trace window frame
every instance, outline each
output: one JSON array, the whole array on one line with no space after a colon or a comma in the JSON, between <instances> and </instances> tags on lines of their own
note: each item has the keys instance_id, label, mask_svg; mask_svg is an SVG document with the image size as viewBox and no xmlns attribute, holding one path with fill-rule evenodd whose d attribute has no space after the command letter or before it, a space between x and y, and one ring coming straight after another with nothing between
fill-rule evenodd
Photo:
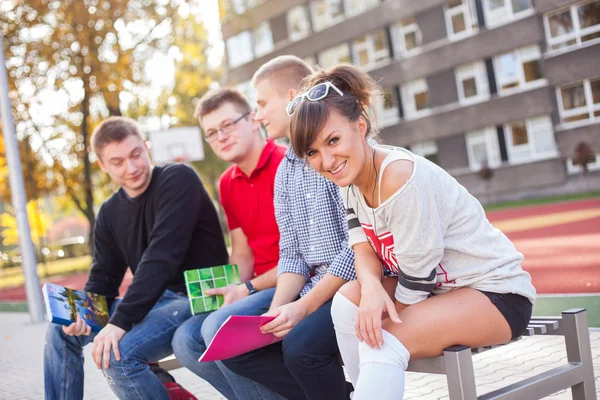
<instances>
[{"instance_id":1,"label":"window frame","mask_svg":"<svg viewBox=\"0 0 600 400\"><path fill-rule=\"evenodd\" d=\"M600 23L591 27L581 29L578 11L579 7L594 3L596 0L586 0L545 13L543 19L546 42L548 46L548 54L556 54L571 51L585 46L589 46L600 42L600 37L584 42L580 39L585 36L600 32ZM565 34L561 36L553 38L551 35L550 24L550 17L563 13L568 10L573 28L573 32ZM574 44L568 45L566 43L572 40L576 40ZM564 44L564 47L553 48L553 46Z\"/></svg>"},{"instance_id":2,"label":"window frame","mask_svg":"<svg viewBox=\"0 0 600 400\"><path fill-rule=\"evenodd\" d=\"M310 11L311 25L314 32L319 32L324 30L343 21L346 17L343 11L344 4L343 0L314 0L310 2ZM336 17L332 17L331 12L331 7L332 3L339 3L342 8L342 13ZM320 2L324 3L326 7L326 12L322 17L317 16L317 7Z\"/></svg>"},{"instance_id":3,"label":"window frame","mask_svg":"<svg viewBox=\"0 0 600 400\"><path fill-rule=\"evenodd\" d=\"M447 4L444 7L444 14L446 25L447 38L452 41L460 40L478 33L478 18L476 12L473 15L472 10L475 10L474 0L461 0L461 5L450 8ZM463 13L463 17L465 21L465 31L457 33L454 33L452 21L452 17L462 12Z\"/></svg>"},{"instance_id":4,"label":"window frame","mask_svg":"<svg viewBox=\"0 0 600 400\"><path fill-rule=\"evenodd\" d=\"M394 125L401 121L399 109L399 103L396 88L383 88L381 95L376 97L374 101L374 109L376 110L379 124L382 127L386 127ZM392 98L392 107L388 109L385 109L385 98L386 94L391 94Z\"/></svg>"},{"instance_id":5,"label":"window frame","mask_svg":"<svg viewBox=\"0 0 600 400\"><path fill-rule=\"evenodd\" d=\"M430 102L428 84L425 78L421 78L405 83L401 85L401 91L404 113L404 118L408 120L420 118L431 114L432 110ZM415 91L415 85L419 90L422 85L425 87L428 98L428 107L421 110L416 109L415 93L422 93L422 90Z\"/></svg>"},{"instance_id":6,"label":"window frame","mask_svg":"<svg viewBox=\"0 0 600 400\"><path fill-rule=\"evenodd\" d=\"M359 38L355 38L352 42L351 49L351 58L357 66L365 70L369 70L387 64L391 61L389 47L388 38L384 28L367 33ZM369 63L365 65L360 64L359 52L366 49L369 59ZM382 39L384 43L384 49L376 50L375 41L375 35L382 34ZM363 43L356 43L363 38L365 39ZM382 59L377 60L378 57Z\"/></svg>"},{"instance_id":7,"label":"window frame","mask_svg":"<svg viewBox=\"0 0 600 400\"><path fill-rule=\"evenodd\" d=\"M362 0L358 2L365 6L356 11L348 12L352 9L351 4L351 0L343 0L344 14L349 18L359 15L378 6L380 4L380 0Z\"/></svg>"},{"instance_id":8,"label":"window frame","mask_svg":"<svg viewBox=\"0 0 600 400\"><path fill-rule=\"evenodd\" d=\"M592 123L600 122L600 115L596 116L596 112L600 113L600 102L594 104L593 97L592 87L591 85L592 81L600 81L600 76L569 83L555 88L559 110L559 114L561 121L561 126L570 127L585 125ZM586 101L586 105L575 109L565 110L563 101L562 92L563 89L580 85L581 83L583 85L584 93L584 97ZM565 122L565 118L573 117L585 114L589 115L587 119Z\"/></svg>"},{"instance_id":9,"label":"window frame","mask_svg":"<svg viewBox=\"0 0 600 400\"><path fill-rule=\"evenodd\" d=\"M538 44L527 46L525 46L493 57L494 72L497 85L498 94L502 96L534 88L545 86L547 83L546 77L542 77L533 81L526 82L525 78L524 65L529 62L537 60L541 63L542 59L541 51ZM499 58L508 54L514 54L517 61L518 66L517 81L518 85L514 87L503 89L502 86L505 83L500 80L499 71L501 71ZM535 56L526 53L528 52L535 53Z\"/></svg>"},{"instance_id":10,"label":"window frame","mask_svg":"<svg viewBox=\"0 0 600 400\"><path fill-rule=\"evenodd\" d=\"M305 4L301 4L294 7L287 11L286 16L286 24L288 32L288 39L292 42L298 41L311 35L312 31L312 27L310 11ZM296 12L300 15L300 10L301 10L307 26L307 33L303 35L304 34L296 34L289 28L293 25L290 16L292 12Z\"/></svg>"},{"instance_id":11,"label":"window frame","mask_svg":"<svg viewBox=\"0 0 600 400\"><path fill-rule=\"evenodd\" d=\"M422 33L416 21L404 24L404 21L398 21L390 27L392 40L392 47L394 51L395 59L403 59L419 53L422 51ZM406 49L406 35L414 32L418 43L416 47L411 49Z\"/></svg>"},{"instance_id":12,"label":"window frame","mask_svg":"<svg viewBox=\"0 0 600 400\"><path fill-rule=\"evenodd\" d=\"M263 22L252 30L252 40L254 57L256 58L261 57L268 54L273 51L274 46L274 42L273 37L271 26L269 20ZM260 30L265 28L265 26L269 33L269 44L267 45L268 49L259 51L259 47L257 46L258 40L257 42L257 37L259 33L259 29Z\"/></svg>"},{"instance_id":13,"label":"window frame","mask_svg":"<svg viewBox=\"0 0 600 400\"><path fill-rule=\"evenodd\" d=\"M427 141L418 142L410 145L410 151L414 154L426 158L431 155L437 156L439 150L437 144L435 140L429 140Z\"/></svg>"},{"instance_id":14,"label":"window frame","mask_svg":"<svg viewBox=\"0 0 600 400\"><path fill-rule=\"evenodd\" d=\"M476 62L465 64L458 67L454 70L458 94L459 102L462 105L468 105L488 100L490 97L490 92L486 66L482 61L476 61ZM471 97L465 98L463 80L474 77L476 86L477 94ZM471 71L467 69L471 67Z\"/></svg>"},{"instance_id":15,"label":"window frame","mask_svg":"<svg viewBox=\"0 0 600 400\"><path fill-rule=\"evenodd\" d=\"M483 9L486 27L492 29L514 21L520 19L533 15L535 11L532 0L528 0L529 4L529 8L515 13L513 8L512 0L504 0L504 12L501 19L493 14L499 11L492 11L490 5L490 0L482 0Z\"/></svg>"},{"instance_id":16,"label":"window frame","mask_svg":"<svg viewBox=\"0 0 600 400\"><path fill-rule=\"evenodd\" d=\"M491 168L497 168L501 166L502 162L498 138L496 128L492 126L470 132L465 133L465 141L470 171L476 172L480 170L483 164L477 162L473 149L474 145L484 144L486 149L488 165Z\"/></svg>"},{"instance_id":17,"label":"window frame","mask_svg":"<svg viewBox=\"0 0 600 400\"><path fill-rule=\"evenodd\" d=\"M348 57L351 63L353 61L352 59L353 55L351 47L348 42L342 42L337 45L324 49L317 54L317 62L320 67L325 68L326 68L334 64L341 62L339 57L337 57L335 61L331 64L327 65L323 65L322 60L322 54L328 51L339 48L344 47L348 50Z\"/></svg>"},{"instance_id":18,"label":"window frame","mask_svg":"<svg viewBox=\"0 0 600 400\"><path fill-rule=\"evenodd\" d=\"M505 124L504 123L505 137L505 141L508 158L508 163L512 165L518 165L546 159L554 158L559 156L556 143L555 132L550 115L542 115L522 120L511 121ZM553 144L554 149L544 152L540 152L536 150L535 132L532 128L536 120L545 119L548 127L550 127L550 131L547 132L552 136ZM511 124L512 125L524 121L525 121L525 124L528 142L520 145L513 145L512 140L513 141ZM523 151L526 147L529 151L528 155L524 157L519 153Z\"/></svg>"},{"instance_id":19,"label":"window frame","mask_svg":"<svg viewBox=\"0 0 600 400\"><path fill-rule=\"evenodd\" d=\"M238 34L227 39L226 43L227 61L229 68L233 69L241 66L251 61L255 58L254 53L253 33L249 29L239 33ZM230 44L232 40L236 47L240 43L242 45L236 48L234 53L239 54L239 48L248 49L250 55L247 59L243 59L239 62L235 64L231 64L231 56L232 52ZM241 43L242 39L242 35L247 38L248 44Z\"/></svg>"}]
</instances>

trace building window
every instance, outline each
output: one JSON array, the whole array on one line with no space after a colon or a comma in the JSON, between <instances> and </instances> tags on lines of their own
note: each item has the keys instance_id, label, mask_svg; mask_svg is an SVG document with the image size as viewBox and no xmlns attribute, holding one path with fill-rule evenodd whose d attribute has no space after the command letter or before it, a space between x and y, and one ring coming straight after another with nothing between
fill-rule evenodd
<instances>
[{"instance_id":1,"label":"building window","mask_svg":"<svg viewBox=\"0 0 600 400\"><path fill-rule=\"evenodd\" d=\"M312 55L311 55L304 58L302 59L312 68L313 68L318 64L316 56Z\"/></svg>"},{"instance_id":2,"label":"building window","mask_svg":"<svg viewBox=\"0 0 600 400\"><path fill-rule=\"evenodd\" d=\"M477 15L474 0L451 0L445 8L445 14L448 39L456 40L476 33L478 25Z\"/></svg>"},{"instance_id":3,"label":"building window","mask_svg":"<svg viewBox=\"0 0 600 400\"><path fill-rule=\"evenodd\" d=\"M264 0L230 0L230 4L236 14L241 15L245 13L248 10L264 2Z\"/></svg>"},{"instance_id":4,"label":"building window","mask_svg":"<svg viewBox=\"0 0 600 400\"><path fill-rule=\"evenodd\" d=\"M505 125L507 151L508 153L508 159L511 164L518 164L558 156L553 129L552 122L549 116L543 116L522 121L516 121Z\"/></svg>"},{"instance_id":5,"label":"building window","mask_svg":"<svg viewBox=\"0 0 600 400\"><path fill-rule=\"evenodd\" d=\"M418 52L419 47L422 45L422 34L414 18L413 18L395 23L391 28L392 39L394 51L396 58L403 58Z\"/></svg>"},{"instance_id":6,"label":"building window","mask_svg":"<svg viewBox=\"0 0 600 400\"><path fill-rule=\"evenodd\" d=\"M344 18L342 0L315 0L310 3L311 12L314 30L318 32L327 28L337 23L341 22Z\"/></svg>"},{"instance_id":7,"label":"building window","mask_svg":"<svg viewBox=\"0 0 600 400\"><path fill-rule=\"evenodd\" d=\"M594 1L588 1L571 6L568 8L545 14L544 18L544 22L546 37L550 50L555 50L580 47L584 44L592 44L600 41L600 1L596 0Z\"/></svg>"},{"instance_id":8,"label":"building window","mask_svg":"<svg viewBox=\"0 0 600 400\"><path fill-rule=\"evenodd\" d=\"M291 41L296 41L308 36L311 32L310 31L310 22L307 9L304 5L300 5L295 7L288 11L287 16L288 36Z\"/></svg>"},{"instance_id":9,"label":"building window","mask_svg":"<svg viewBox=\"0 0 600 400\"><path fill-rule=\"evenodd\" d=\"M381 0L344 0L344 7L346 16L351 17L362 13L377 6Z\"/></svg>"},{"instance_id":10,"label":"building window","mask_svg":"<svg viewBox=\"0 0 600 400\"><path fill-rule=\"evenodd\" d=\"M335 64L343 62L347 62L348 63L352 61L351 59L350 48L347 42L342 44L332 47L323 51L318 55L318 59L319 65L323 68L327 68Z\"/></svg>"},{"instance_id":11,"label":"building window","mask_svg":"<svg viewBox=\"0 0 600 400\"><path fill-rule=\"evenodd\" d=\"M250 61L253 59L252 46L252 38L250 32L245 31L237 35L227 39L227 50L228 60L230 68L234 68Z\"/></svg>"},{"instance_id":12,"label":"building window","mask_svg":"<svg viewBox=\"0 0 600 400\"><path fill-rule=\"evenodd\" d=\"M561 119L563 124L571 124L575 125L579 122L600 121L600 77L582 81L575 84L570 84L556 89Z\"/></svg>"},{"instance_id":13,"label":"building window","mask_svg":"<svg viewBox=\"0 0 600 400\"><path fill-rule=\"evenodd\" d=\"M595 154L589 161L587 165L588 171L592 172L593 171L600 171L600 154ZM580 165L575 165L572 159L568 158L566 162L567 166L567 172L570 174L574 174L583 173L583 167Z\"/></svg>"},{"instance_id":14,"label":"building window","mask_svg":"<svg viewBox=\"0 0 600 400\"><path fill-rule=\"evenodd\" d=\"M470 132L465 135L466 140L467 152L469 162L469 166L472 171L479 171L484 164L492 168L498 168L501 164L501 156L499 148L497 132L495 127L488 127L479 131Z\"/></svg>"},{"instance_id":15,"label":"building window","mask_svg":"<svg viewBox=\"0 0 600 400\"><path fill-rule=\"evenodd\" d=\"M255 54L256 58L269 53L273 50L273 39L271 30L269 22L265 21L256 28L253 32Z\"/></svg>"},{"instance_id":16,"label":"building window","mask_svg":"<svg viewBox=\"0 0 600 400\"><path fill-rule=\"evenodd\" d=\"M247 81L236 85L235 89L237 90L246 96L252 108L256 108L256 97L255 95L256 93L254 89L251 84L251 81Z\"/></svg>"},{"instance_id":17,"label":"building window","mask_svg":"<svg viewBox=\"0 0 600 400\"><path fill-rule=\"evenodd\" d=\"M410 151L435 163L438 164L438 155L437 157L438 149L435 141L427 141L425 142L416 143L410 146Z\"/></svg>"},{"instance_id":18,"label":"building window","mask_svg":"<svg viewBox=\"0 0 600 400\"><path fill-rule=\"evenodd\" d=\"M496 77L500 94L505 94L519 88L523 88L542 85L546 83L542 75L540 60L541 54L538 46L535 45L526 47L495 57L494 62Z\"/></svg>"},{"instance_id":19,"label":"building window","mask_svg":"<svg viewBox=\"0 0 600 400\"><path fill-rule=\"evenodd\" d=\"M240 15L246 12L246 7L245 0L231 0L231 3L232 7L236 14Z\"/></svg>"},{"instance_id":20,"label":"building window","mask_svg":"<svg viewBox=\"0 0 600 400\"><path fill-rule=\"evenodd\" d=\"M402 94L405 116L407 119L416 118L429 114L430 110L430 103L427 83L425 79L419 79L402 85Z\"/></svg>"},{"instance_id":21,"label":"building window","mask_svg":"<svg viewBox=\"0 0 600 400\"><path fill-rule=\"evenodd\" d=\"M365 35L355 40L352 48L353 54L353 58L359 66L365 69L369 69L380 65L389 61L389 52L386 35L383 30L379 30Z\"/></svg>"},{"instance_id":22,"label":"building window","mask_svg":"<svg viewBox=\"0 0 600 400\"><path fill-rule=\"evenodd\" d=\"M377 114L377 119L381 127L391 126L400 122L397 94L396 90L393 88L383 88L381 96L375 97L374 108Z\"/></svg>"},{"instance_id":23,"label":"building window","mask_svg":"<svg viewBox=\"0 0 600 400\"><path fill-rule=\"evenodd\" d=\"M489 87L486 69L484 62L477 62L464 65L456 69L456 78L459 100L460 104L468 104L479 101L484 100L489 98Z\"/></svg>"},{"instance_id":24,"label":"building window","mask_svg":"<svg viewBox=\"0 0 600 400\"><path fill-rule=\"evenodd\" d=\"M483 0L483 6L486 24L489 27L495 27L511 21L517 18L521 18L533 14L534 10L531 3L531 0Z\"/></svg>"}]
</instances>

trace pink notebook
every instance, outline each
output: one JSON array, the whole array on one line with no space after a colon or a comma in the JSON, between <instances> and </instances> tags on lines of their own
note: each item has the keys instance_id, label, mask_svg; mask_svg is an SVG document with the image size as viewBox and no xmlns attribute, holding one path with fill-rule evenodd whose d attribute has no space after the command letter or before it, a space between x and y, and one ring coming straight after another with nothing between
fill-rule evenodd
<instances>
[{"instance_id":1,"label":"pink notebook","mask_svg":"<svg viewBox=\"0 0 600 400\"><path fill-rule=\"evenodd\" d=\"M265 335L259 330L261 326L276 318L273 316L230 316L219 329L205 351L199 359L200 362L213 361L227 359L283 340L283 338L279 338L270 333Z\"/></svg>"}]
</instances>

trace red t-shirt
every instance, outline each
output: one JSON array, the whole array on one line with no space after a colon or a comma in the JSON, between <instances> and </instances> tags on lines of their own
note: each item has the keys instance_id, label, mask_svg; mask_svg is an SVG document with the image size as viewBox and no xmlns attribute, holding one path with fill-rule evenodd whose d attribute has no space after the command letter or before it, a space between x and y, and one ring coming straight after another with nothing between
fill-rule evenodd
<instances>
[{"instance_id":1,"label":"red t-shirt","mask_svg":"<svg viewBox=\"0 0 600 400\"><path fill-rule=\"evenodd\" d=\"M240 227L247 238L248 243L254 254L254 270L257 276L268 271L277 265L279 256L279 233L274 210L274 181L278 167L286 152L286 148L268 140L264 148L256 167L249 177L234 164L221 175L219 188L220 198L227 220L229 231Z\"/></svg>"}]
</instances>

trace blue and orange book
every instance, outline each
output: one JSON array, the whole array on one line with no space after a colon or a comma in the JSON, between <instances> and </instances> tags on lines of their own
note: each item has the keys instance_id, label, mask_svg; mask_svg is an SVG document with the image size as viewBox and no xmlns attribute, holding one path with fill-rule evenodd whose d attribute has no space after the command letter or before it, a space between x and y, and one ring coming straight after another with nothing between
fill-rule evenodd
<instances>
[{"instance_id":1,"label":"blue and orange book","mask_svg":"<svg viewBox=\"0 0 600 400\"><path fill-rule=\"evenodd\" d=\"M56 284L46 283L43 286L42 291L46 306L47 317L50 322L63 325L68 326L76 321L78 314L91 327L94 332L100 331L108 322L109 318L107 303L105 296L68 288Z\"/></svg>"}]
</instances>

